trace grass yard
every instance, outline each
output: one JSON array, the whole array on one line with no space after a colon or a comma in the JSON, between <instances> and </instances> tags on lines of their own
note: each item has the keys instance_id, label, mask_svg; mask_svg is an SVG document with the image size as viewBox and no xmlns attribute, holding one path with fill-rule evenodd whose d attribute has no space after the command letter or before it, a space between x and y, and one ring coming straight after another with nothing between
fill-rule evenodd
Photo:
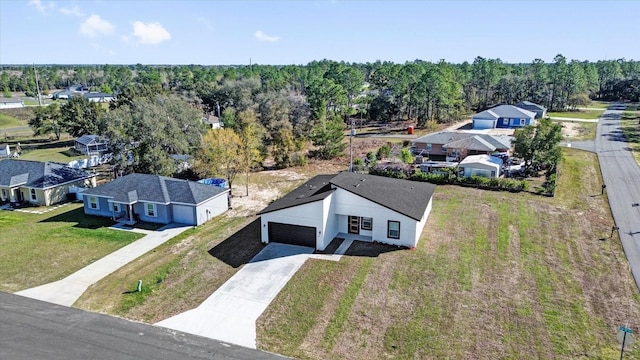
<instances>
[{"instance_id":1,"label":"grass yard","mask_svg":"<svg viewBox=\"0 0 640 360\"><path fill-rule=\"evenodd\" d=\"M26 160L47 161L51 161L63 163L67 163L71 161L86 158L86 156L82 156L77 153L74 149L67 146L62 146L58 147L43 148L29 149L25 149L21 155L19 159Z\"/></svg>"},{"instance_id":2,"label":"grass yard","mask_svg":"<svg viewBox=\"0 0 640 360\"><path fill-rule=\"evenodd\" d=\"M10 292L18 291L61 279L96 260L141 237L140 234L108 229L113 222L106 218L84 216L81 204L73 203L44 214L34 214L0 210L0 290Z\"/></svg>"},{"instance_id":3,"label":"grass yard","mask_svg":"<svg viewBox=\"0 0 640 360\"><path fill-rule=\"evenodd\" d=\"M604 108L601 110L582 110L576 111L554 112L547 112L547 116L554 118L558 117L559 118L566 118L589 119L598 119L600 115L604 112Z\"/></svg>"},{"instance_id":4,"label":"grass yard","mask_svg":"<svg viewBox=\"0 0 640 360\"><path fill-rule=\"evenodd\" d=\"M127 265L90 287L74 305L83 309L113 314L131 319L153 323L193 308L202 302L264 247L259 241L260 223L255 218L231 217L222 215L199 227L187 231ZM142 292L133 292L139 279L143 280Z\"/></svg>"},{"instance_id":5,"label":"grass yard","mask_svg":"<svg viewBox=\"0 0 640 360\"><path fill-rule=\"evenodd\" d=\"M23 124L20 120L12 116L8 115L4 113L0 113L0 129L8 128L13 127L22 126Z\"/></svg>"},{"instance_id":6,"label":"grass yard","mask_svg":"<svg viewBox=\"0 0 640 360\"><path fill-rule=\"evenodd\" d=\"M559 174L556 198L546 198L523 193L515 194L449 186L437 187L433 208L418 248L412 251L377 245L362 244L337 263L318 260L307 261L257 322L258 348L299 358L322 359L398 358L407 359L531 359L616 358L619 353L615 329L628 320L636 332L640 315L640 298L617 236L608 238L612 221L605 198L600 195L600 172L594 154L566 148ZM640 359L640 347L636 342L625 359Z\"/></svg>"},{"instance_id":7,"label":"grass yard","mask_svg":"<svg viewBox=\"0 0 640 360\"><path fill-rule=\"evenodd\" d=\"M593 101L588 105L585 107L592 108L606 109L612 104L609 102L597 101Z\"/></svg>"}]
</instances>

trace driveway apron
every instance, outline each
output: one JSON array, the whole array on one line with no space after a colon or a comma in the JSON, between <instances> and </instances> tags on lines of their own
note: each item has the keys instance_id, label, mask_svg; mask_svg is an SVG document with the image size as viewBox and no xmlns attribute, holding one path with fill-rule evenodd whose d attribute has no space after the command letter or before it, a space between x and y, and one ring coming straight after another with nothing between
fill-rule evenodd
<instances>
[{"instance_id":1,"label":"driveway apron","mask_svg":"<svg viewBox=\"0 0 640 360\"><path fill-rule=\"evenodd\" d=\"M275 243L270 243L248 263L200 305L194 309L159 322L156 325L184 332L208 337L251 348L256 348L256 321L289 280L310 256L313 252L313 248Z\"/></svg>"}]
</instances>

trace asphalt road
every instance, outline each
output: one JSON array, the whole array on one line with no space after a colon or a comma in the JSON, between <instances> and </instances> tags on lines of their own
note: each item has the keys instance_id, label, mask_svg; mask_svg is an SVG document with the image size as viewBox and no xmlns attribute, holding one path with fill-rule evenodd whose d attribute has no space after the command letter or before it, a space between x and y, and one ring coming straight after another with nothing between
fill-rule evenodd
<instances>
[{"instance_id":1,"label":"asphalt road","mask_svg":"<svg viewBox=\"0 0 640 360\"><path fill-rule=\"evenodd\" d=\"M0 359L45 359L49 360L86 359L164 359L208 359L225 360L248 359L285 359L277 355L228 344L218 341L150 325L48 303L7 293L0 292Z\"/></svg>"},{"instance_id":2,"label":"asphalt road","mask_svg":"<svg viewBox=\"0 0 640 360\"><path fill-rule=\"evenodd\" d=\"M618 110L606 110L601 117L597 127L595 149L598 155L600 166L615 224L619 228L618 232L636 284L640 290L640 168L633 157L628 145L622 132L620 120L622 111Z\"/></svg>"}]
</instances>

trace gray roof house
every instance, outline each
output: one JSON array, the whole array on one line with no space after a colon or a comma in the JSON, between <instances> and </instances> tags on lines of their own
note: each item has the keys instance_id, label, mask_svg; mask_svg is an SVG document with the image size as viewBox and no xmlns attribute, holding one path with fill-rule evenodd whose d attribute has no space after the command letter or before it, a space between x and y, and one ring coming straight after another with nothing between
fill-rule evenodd
<instances>
[{"instance_id":1,"label":"gray roof house","mask_svg":"<svg viewBox=\"0 0 640 360\"><path fill-rule=\"evenodd\" d=\"M71 186L85 188L95 186L95 175L79 169L75 169L63 164L52 162L44 162L10 159L0 161L0 201L5 202L20 203L27 202L35 205L48 206L65 200Z\"/></svg>"},{"instance_id":2,"label":"gray roof house","mask_svg":"<svg viewBox=\"0 0 640 360\"><path fill-rule=\"evenodd\" d=\"M511 105L500 105L484 111L483 111L472 116L472 121L473 129L511 128L517 128L535 124L536 113L531 111L527 110Z\"/></svg>"},{"instance_id":3,"label":"gray roof house","mask_svg":"<svg viewBox=\"0 0 640 360\"><path fill-rule=\"evenodd\" d=\"M203 117L203 122L207 125L212 129L218 129L222 127L223 127L222 121L221 121L219 117L210 114Z\"/></svg>"},{"instance_id":4,"label":"gray roof house","mask_svg":"<svg viewBox=\"0 0 640 360\"><path fill-rule=\"evenodd\" d=\"M316 176L259 212L261 219L261 239L262 243L277 242L312 247L323 251L335 237L351 240L372 241L407 247L415 247L418 243L432 206L432 196L435 190L435 185L427 183L345 172L334 175L322 175Z\"/></svg>"},{"instance_id":5,"label":"gray roof house","mask_svg":"<svg viewBox=\"0 0 640 360\"><path fill-rule=\"evenodd\" d=\"M93 215L110 217L114 220L121 220L129 224L134 223L138 220L164 224L175 222L190 225L200 225L225 212L229 207L229 189L194 182L155 175L134 173L122 177L100 186L83 192L84 212L89 215Z\"/></svg>"},{"instance_id":6,"label":"gray roof house","mask_svg":"<svg viewBox=\"0 0 640 360\"><path fill-rule=\"evenodd\" d=\"M113 94L109 94L102 92L88 92L83 94L83 96L92 102L110 102L114 100L115 100L115 96Z\"/></svg>"},{"instance_id":7,"label":"gray roof house","mask_svg":"<svg viewBox=\"0 0 640 360\"><path fill-rule=\"evenodd\" d=\"M515 105L518 107L536 113L536 114L535 118L542 118L546 116L547 109L543 106L529 101L523 101Z\"/></svg>"},{"instance_id":8,"label":"gray roof house","mask_svg":"<svg viewBox=\"0 0 640 360\"><path fill-rule=\"evenodd\" d=\"M504 135L495 135L459 132L444 131L425 135L412 141L415 148L414 152L432 160L460 161L469 155L500 153L505 153L510 151L512 137Z\"/></svg>"}]
</instances>

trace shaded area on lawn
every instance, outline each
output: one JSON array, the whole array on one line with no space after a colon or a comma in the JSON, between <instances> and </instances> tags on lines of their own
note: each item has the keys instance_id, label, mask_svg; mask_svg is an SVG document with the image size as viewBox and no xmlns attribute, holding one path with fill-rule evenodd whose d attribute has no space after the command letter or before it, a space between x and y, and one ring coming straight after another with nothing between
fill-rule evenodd
<instances>
[{"instance_id":1,"label":"shaded area on lawn","mask_svg":"<svg viewBox=\"0 0 640 360\"><path fill-rule=\"evenodd\" d=\"M82 207L65 212L52 217L41 220L40 223L59 222L76 223L73 227L89 229L95 229L112 226L114 223L111 219L103 217L93 216L86 215Z\"/></svg>"},{"instance_id":2,"label":"shaded area on lawn","mask_svg":"<svg viewBox=\"0 0 640 360\"><path fill-rule=\"evenodd\" d=\"M385 253L397 251L402 250L407 250L407 248L403 247L379 243L374 242L354 241L345 254L349 256L370 257L377 257Z\"/></svg>"},{"instance_id":3,"label":"shaded area on lawn","mask_svg":"<svg viewBox=\"0 0 640 360\"><path fill-rule=\"evenodd\" d=\"M237 268L247 263L265 247L260 241L260 217L253 221L208 251L210 255L222 261L233 268Z\"/></svg>"}]
</instances>

